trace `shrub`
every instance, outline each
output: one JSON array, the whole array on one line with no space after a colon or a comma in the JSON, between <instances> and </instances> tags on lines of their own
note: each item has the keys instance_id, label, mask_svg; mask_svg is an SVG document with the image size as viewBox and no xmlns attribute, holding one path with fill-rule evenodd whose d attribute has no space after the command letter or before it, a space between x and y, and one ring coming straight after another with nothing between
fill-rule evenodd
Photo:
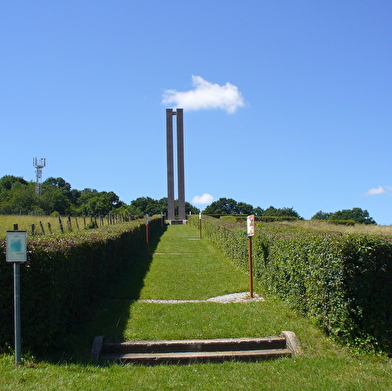
<instances>
[{"instance_id":1,"label":"shrub","mask_svg":"<svg viewBox=\"0 0 392 391\"><path fill-rule=\"evenodd\" d=\"M139 222L114 225L94 230L89 230L82 233L61 235L48 237L43 236L28 238L29 261L21 265L21 312L23 345L34 351L61 345L62 338L72 325L83 317L91 304L98 298L109 283L113 282L127 264L136 261L138 252L145 250L145 226ZM13 293L12 266L5 263L5 241L0 241L0 248L0 320L0 348L12 343L13 323ZM152 218L149 224L151 233L161 232L161 218Z\"/></svg>"},{"instance_id":2,"label":"shrub","mask_svg":"<svg viewBox=\"0 0 392 391\"><path fill-rule=\"evenodd\" d=\"M288 302L308 317L328 334L343 343L353 346L391 351L392 331L392 308L389 301L392 296L392 243L390 238L378 236L324 232L290 226L258 223L253 241L254 273L272 292ZM244 224L225 223L215 219L203 218L203 235L222 248L226 255L242 267L247 267L246 230Z\"/></svg>"}]
</instances>

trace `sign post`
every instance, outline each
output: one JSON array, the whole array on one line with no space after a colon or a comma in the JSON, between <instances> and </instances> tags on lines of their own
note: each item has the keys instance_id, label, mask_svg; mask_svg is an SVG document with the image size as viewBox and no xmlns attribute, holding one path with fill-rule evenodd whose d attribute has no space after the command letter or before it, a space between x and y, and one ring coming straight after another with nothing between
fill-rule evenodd
<instances>
[{"instance_id":1,"label":"sign post","mask_svg":"<svg viewBox=\"0 0 392 391\"><path fill-rule=\"evenodd\" d=\"M202 216L200 211L199 216L199 227L200 239L202 239Z\"/></svg>"},{"instance_id":2,"label":"sign post","mask_svg":"<svg viewBox=\"0 0 392 391\"><path fill-rule=\"evenodd\" d=\"M149 216L150 215L146 214L146 240L147 252L149 252L149 227L148 229L149 221Z\"/></svg>"},{"instance_id":3,"label":"sign post","mask_svg":"<svg viewBox=\"0 0 392 391\"><path fill-rule=\"evenodd\" d=\"M252 236L253 238L255 232L254 215L251 215L247 217L247 226L248 246L248 250L249 268L250 294L250 298L253 298L253 264L252 243Z\"/></svg>"},{"instance_id":4,"label":"sign post","mask_svg":"<svg viewBox=\"0 0 392 391\"><path fill-rule=\"evenodd\" d=\"M6 261L14 264L14 324L15 346L15 364L19 365L21 361L21 331L20 308L20 263L27 261L27 246L26 231L18 231L18 226L14 224L14 231L6 231Z\"/></svg>"}]
</instances>

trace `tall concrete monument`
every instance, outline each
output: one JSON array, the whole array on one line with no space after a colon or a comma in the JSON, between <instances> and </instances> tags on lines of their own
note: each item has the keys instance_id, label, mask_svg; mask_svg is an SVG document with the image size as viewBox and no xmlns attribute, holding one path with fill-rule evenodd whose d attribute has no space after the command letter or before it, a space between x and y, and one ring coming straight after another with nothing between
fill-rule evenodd
<instances>
[{"instance_id":1,"label":"tall concrete monument","mask_svg":"<svg viewBox=\"0 0 392 391\"><path fill-rule=\"evenodd\" d=\"M176 109L176 112L171 109L166 109L166 135L167 157L167 173L168 195L168 210L167 219L170 224L174 223L181 224L186 223L185 200L184 165L184 147L183 124L183 109ZM177 173L178 195L178 220L176 220L174 204L174 157L173 134L173 116L176 116L177 154Z\"/></svg>"}]
</instances>

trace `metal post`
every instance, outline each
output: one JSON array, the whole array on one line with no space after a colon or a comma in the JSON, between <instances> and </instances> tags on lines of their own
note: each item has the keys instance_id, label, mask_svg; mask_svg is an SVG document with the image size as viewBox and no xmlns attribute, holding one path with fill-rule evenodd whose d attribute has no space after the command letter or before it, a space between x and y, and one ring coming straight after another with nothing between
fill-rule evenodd
<instances>
[{"instance_id":1,"label":"metal post","mask_svg":"<svg viewBox=\"0 0 392 391\"><path fill-rule=\"evenodd\" d=\"M151 251L149 249L149 233L148 222L146 225L146 242L147 252Z\"/></svg>"},{"instance_id":2,"label":"metal post","mask_svg":"<svg viewBox=\"0 0 392 391\"><path fill-rule=\"evenodd\" d=\"M146 242L147 252L149 252L150 251L149 246L149 217L147 213L146 215Z\"/></svg>"},{"instance_id":3,"label":"metal post","mask_svg":"<svg viewBox=\"0 0 392 391\"><path fill-rule=\"evenodd\" d=\"M250 290L250 298L253 298L253 266L252 243L252 236L248 236L248 247L249 265L249 278L250 284L249 282Z\"/></svg>"},{"instance_id":4,"label":"metal post","mask_svg":"<svg viewBox=\"0 0 392 391\"><path fill-rule=\"evenodd\" d=\"M199 214L199 229L200 239L202 239L202 217L200 212Z\"/></svg>"},{"instance_id":5,"label":"metal post","mask_svg":"<svg viewBox=\"0 0 392 391\"><path fill-rule=\"evenodd\" d=\"M19 365L21 361L21 331L20 308L20 263L16 262L14 264L14 321L15 343L15 365Z\"/></svg>"},{"instance_id":6,"label":"metal post","mask_svg":"<svg viewBox=\"0 0 392 391\"><path fill-rule=\"evenodd\" d=\"M15 364L19 365L21 361L21 329L20 306L20 263L14 261L14 328L15 350ZM13 227L14 231L18 231L18 224L14 224Z\"/></svg>"}]
</instances>

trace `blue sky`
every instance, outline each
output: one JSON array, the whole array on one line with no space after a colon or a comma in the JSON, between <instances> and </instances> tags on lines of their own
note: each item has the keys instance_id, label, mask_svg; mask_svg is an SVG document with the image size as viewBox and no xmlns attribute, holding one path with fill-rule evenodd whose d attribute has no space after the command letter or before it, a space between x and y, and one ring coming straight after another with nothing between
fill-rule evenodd
<instances>
[{"instance_id":1,"label":"blue sky","mask_svg":"<svg viewBox=\"0 0 392 391\"><path fill-rule=\"evenodd\" d=\"M35 180L34 156L48 159L42 177L62 177L77 189L89 188L116 192L125 203L143 195L158 199L166 196L165 108L184 107L186 200L192 202L205 193L216 199L225 197L265 208L292 207L307 220L318 211L330 212L357 207L368 210L378 224L392 225L392 22L392 2L388 0L298 1L281 0L259 1L150 1L100 0L36 1L5 0L0 3L0 125L1 133L0 174L21 176L28 180Z\"/></svg>"}]
</instances>

